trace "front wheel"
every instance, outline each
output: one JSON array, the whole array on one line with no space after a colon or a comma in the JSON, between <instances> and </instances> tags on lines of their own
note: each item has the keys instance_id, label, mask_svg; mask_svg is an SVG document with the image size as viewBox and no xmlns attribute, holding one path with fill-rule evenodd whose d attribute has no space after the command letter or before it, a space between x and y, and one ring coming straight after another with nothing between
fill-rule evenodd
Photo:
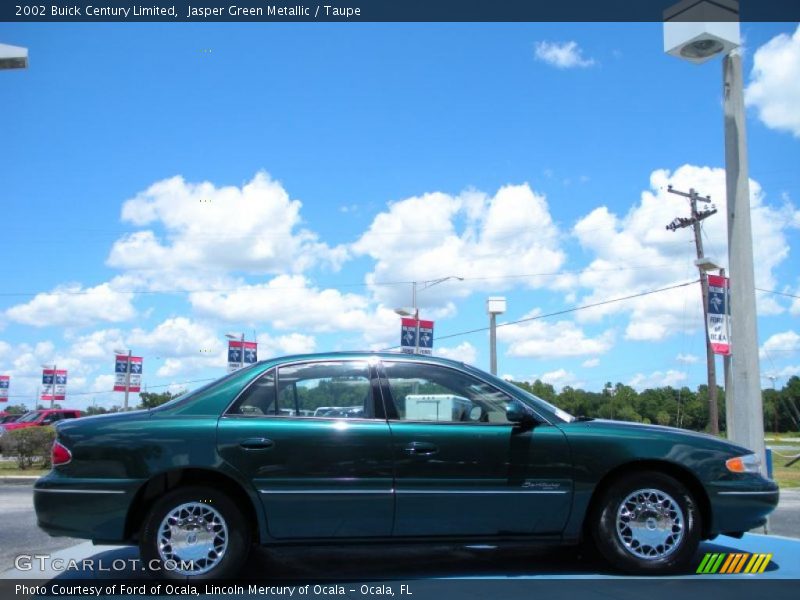
<instances>
[{"instance_id":1,"label":"front wheel","mask_svg":"<svg viewBox=\"0 0 800 600\"><path fill-rule=\"evenodd\" d=\"M700 517L696 501L686 487L674 478L658 472L642 472L628 475L615 481L602 495L592 517L593 538L600 553L614 566L626 572L653 574L674 572L687 567L695 555L700 539Z\"/></svg>"},{"instance_id":2,"label":"front wheel","mask_svg":"<svg viewBox=\"0 0 800 600\"><path fill-rule=\"evenodd\" d=\"M239 571L245 562L250 546L249 528L241 512L226 494L201 485L176 489L166 494L152 506L142 526L140 534L140 554L145 567L154 576L169 579L214 579L231 577Z\"/></svg>"}]
</instances>

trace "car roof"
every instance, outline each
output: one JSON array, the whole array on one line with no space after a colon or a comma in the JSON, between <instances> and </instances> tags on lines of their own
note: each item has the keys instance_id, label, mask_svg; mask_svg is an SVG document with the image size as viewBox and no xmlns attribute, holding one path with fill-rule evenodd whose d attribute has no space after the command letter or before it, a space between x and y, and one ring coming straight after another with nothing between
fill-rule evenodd
<instances>
[{"instance_id":1,"label":"car roof","mask_svg":"<svg viewBox=\"0 0 800 600\"><path fill-rule=\"evenodd\" d=\"M344 358L367 359L373 358L397 360L404 360L416 362L424 362L463 367L467 366L463 362L434 356L416 354L409 354L397 352L377 351L338 351L336 352L312 353L270 357L270 358L259 361L259 364L277 364L308 360L335 360Z\"/></svg>"}]
</instances>

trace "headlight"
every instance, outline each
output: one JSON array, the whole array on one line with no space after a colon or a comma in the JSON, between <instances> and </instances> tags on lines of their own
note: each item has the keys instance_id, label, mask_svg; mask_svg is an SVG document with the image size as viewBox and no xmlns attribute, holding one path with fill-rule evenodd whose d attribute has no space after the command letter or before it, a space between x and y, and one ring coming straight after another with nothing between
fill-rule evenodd
<instances>
[{"instance_id":1,"label":"headlight","mask_svg":"<svg viewBox=\"0 0 800 600\"><path fill-rule=\"evenodd\" d=\"M754 454L750 454L728 459L725 463L727 469L732 472L737 473L760 473L761 463L760 459Z\"/></svg>"}]
</instances>

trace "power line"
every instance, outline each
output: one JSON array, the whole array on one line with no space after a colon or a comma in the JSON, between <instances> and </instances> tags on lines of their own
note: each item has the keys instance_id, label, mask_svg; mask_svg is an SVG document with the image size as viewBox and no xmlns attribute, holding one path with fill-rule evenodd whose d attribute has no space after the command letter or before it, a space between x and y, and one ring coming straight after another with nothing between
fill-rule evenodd
<instances>
[{"instance_id":1,"label":"power line","mask_svg":"<svg viewBox=\"0 0 800 600\"><path fill-rule=\"evenodd\" d=\"M784 296L793 298L800 299L800 295L793 294L784 292L780 292L773 290L769 290L756 287L755 289L759 291L776 295Z\"/></svg>"},{"instance_id":2,"label":"power line","mask_svg":"<svg viewBox=\"0 0 800 600\"><path fill-rule=\"evenodd\" d=\"M701 281L698 279L692 281L630 295L623 297L611 299L549 313L498 324L497 328L504 327L517 324L570 313L582 310L596 307L641 297L692 285ZM451 338L489 330L488 326L450 334L443 336L435 337L433 341L438 341ZM381 350L383 351L391 351L401 346L395 346Z\"/></svg>"}]
</instances>

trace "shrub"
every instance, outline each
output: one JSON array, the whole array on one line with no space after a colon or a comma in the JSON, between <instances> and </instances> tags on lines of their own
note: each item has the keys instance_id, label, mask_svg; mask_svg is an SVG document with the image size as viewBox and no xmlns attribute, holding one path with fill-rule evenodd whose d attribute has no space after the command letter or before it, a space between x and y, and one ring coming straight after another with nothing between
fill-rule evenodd
<instances>
[{"instance_id":1,"label":"shrub","mask_svg":"<svg viewBox=\"0 0 800 600\"><path fill-rule=\"evenodd\" d=\"M4 455L16 455L18 467L22 470L31 468L36 460L40 460L43 468L50 468L51 449L55 436L55 428L51 426L35 426L26 428L7 431L2 437L2 447Z\"/></svg>"}]
</instances>

